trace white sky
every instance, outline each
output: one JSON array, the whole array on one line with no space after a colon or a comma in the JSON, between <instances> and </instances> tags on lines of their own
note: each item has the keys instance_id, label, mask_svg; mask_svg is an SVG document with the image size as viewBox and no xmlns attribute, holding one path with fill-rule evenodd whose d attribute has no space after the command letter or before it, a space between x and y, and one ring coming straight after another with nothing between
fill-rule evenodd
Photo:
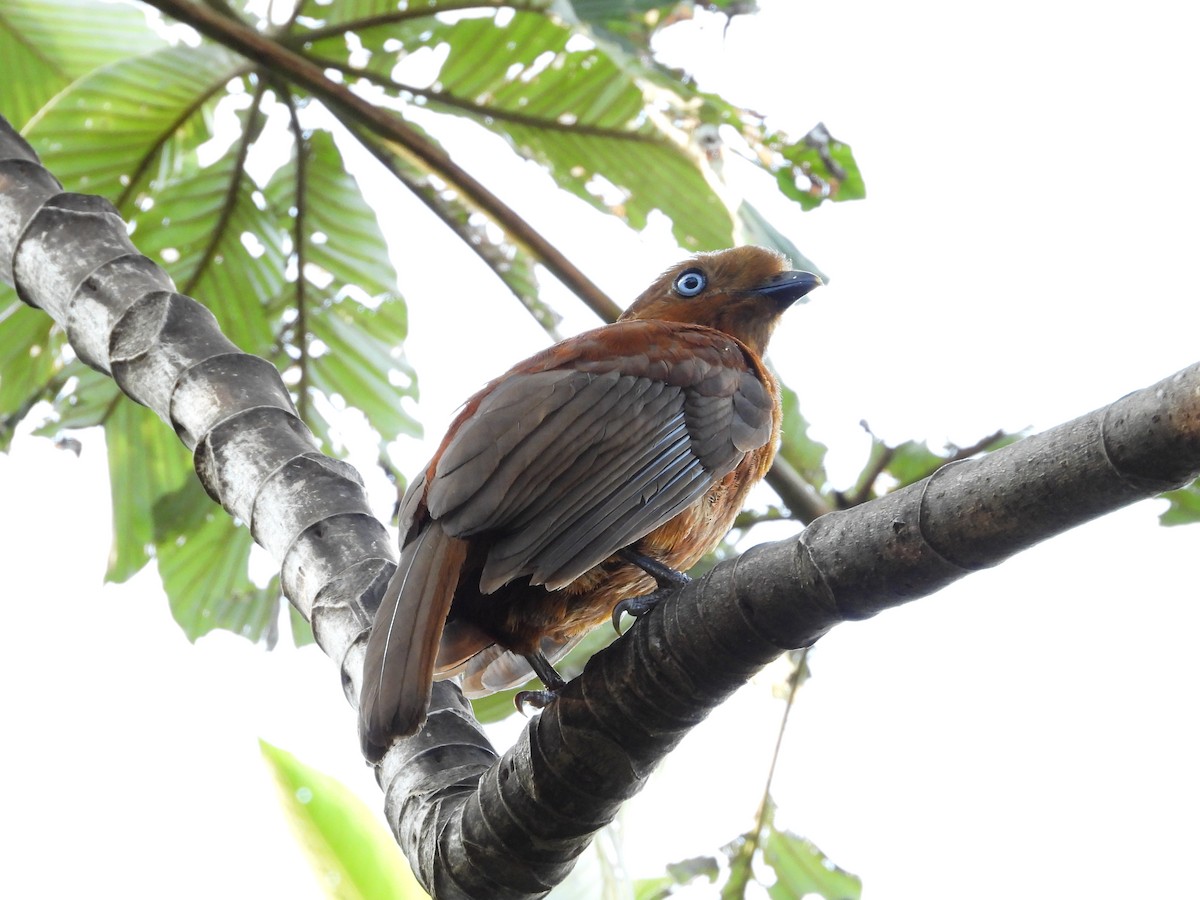
<instances>
[{"instance_id":1,"label":"white sky","mask_svg":"<svg viewBox=\"0 0 1200 900\"><path fill-rule=\"evenodd\" d=\"M860 418L889 440L972 441L998 427L1046 429L1196 361L1197 298L1194 274L1200 205L1197 18L1185 3L1015 3L986 7L948 3L764 3L760 16L683 31L701 84L763 111L797 136L819 119L856 149L870 199L805 215L756 198L833 281L785 319L771 354L831 450L831 468L845 483L866 453ZM1159 529L1153 501L1084 527L923 601L835 631L820 642L788 734L776 790L780 820L864 878L866 898L1144 897L1200 894L1194 858L1200 832L1193 636L1200 625L1193 565L1200 528ZM316 650L264 652L226 634L186 644L148 572L129 585L100 587L110 535L103 441L88 434L81 460L24 437L0 463L0 541L8 567L2 766L9 835L1 893L18 897L110 892L130 897L321 896L285 826L255 743L260 735L348 782L376 809L381 798L357 752L353 715L342 698L335 667ZM410 357L421 375L428 442L404 441L399 454L410 469L425 459L458 401L546 339L470 257L448 256L429 263L436 226L408 204L389 206L385 221L411 309ZM691 735L623 816L626 862L637 875L657 875L666 862L713 851L751 824L780 709L766 677L737 695ZM680 255L657 222L643 239L560 198L527 206L542 177L477 137L454 152L501 166L506 194L583 262L589 274L624 302ZM448 359L439 335L464 321L478 343ZM381 479L368 472L381 516L393 500ZM579 312L564 330L593 324Z\"/></svg>"}]
</instances>

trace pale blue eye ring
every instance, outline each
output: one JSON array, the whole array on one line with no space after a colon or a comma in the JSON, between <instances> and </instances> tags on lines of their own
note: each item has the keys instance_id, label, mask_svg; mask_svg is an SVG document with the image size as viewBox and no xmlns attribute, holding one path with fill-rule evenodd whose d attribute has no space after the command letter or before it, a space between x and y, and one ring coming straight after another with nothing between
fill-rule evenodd
<instances>
[{"instance_id":1,"label":"pale blue eye ring","mask_svg":"<svg viewBox=\"0 0 1200 900\"><path fill-rule=\"evenodd\" d=\"M698 268L689 268L679 275L674 282L674 290L683 297L693 297L701 293L707 285L707 279L704 273Z\"/></svg>"}]
</instances>

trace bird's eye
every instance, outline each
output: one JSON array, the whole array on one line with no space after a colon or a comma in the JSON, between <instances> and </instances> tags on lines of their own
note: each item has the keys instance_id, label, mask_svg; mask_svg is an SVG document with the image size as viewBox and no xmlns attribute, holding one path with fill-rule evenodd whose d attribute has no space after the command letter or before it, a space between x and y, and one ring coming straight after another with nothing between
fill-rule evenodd
<instances>
[{"instance_id":1,"label":"bird's eye","mask_svg":"<svg viewBox=\"0 0 1200 900\"><path fill-rule=\"evenodd\" d=\"M701 270L692 267L679 275L674 283L675 290L684 297L694 297L703 291L707 284L707 278Z\"/></svg>"}]
</instances>

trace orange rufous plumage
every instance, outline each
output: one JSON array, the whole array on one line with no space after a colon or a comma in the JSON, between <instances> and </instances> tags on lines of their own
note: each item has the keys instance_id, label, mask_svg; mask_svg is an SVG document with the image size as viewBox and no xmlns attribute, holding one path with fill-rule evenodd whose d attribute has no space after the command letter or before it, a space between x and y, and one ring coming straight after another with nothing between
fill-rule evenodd
<instances>
[{"instance_id":1,"label":"orange rufous plumage","mask_svg":"<svg viewBox=\"0 0 1200 900\"><path fill-rule=\"evenodd\" d=\"M514 366L466 401L429 464L411 483L400 506L401 560L381 603L366 649L359 731L366 757L377 762L396 737L414 733L425 720L432 680L460 673L469 697L500 690L528 679L531 658L554 660L594 626L609 619L617 603L653 591L656 582L622 550L681 571L691 567L726 535L752 486L766 474L775 454L780 424L778 387L761 359L780 313L821 283L814 274L790 271L781 255L760 248L744 247L690 258L662 275L629 308L618 322L569 338Z\"/></svg>"}]
</instances>

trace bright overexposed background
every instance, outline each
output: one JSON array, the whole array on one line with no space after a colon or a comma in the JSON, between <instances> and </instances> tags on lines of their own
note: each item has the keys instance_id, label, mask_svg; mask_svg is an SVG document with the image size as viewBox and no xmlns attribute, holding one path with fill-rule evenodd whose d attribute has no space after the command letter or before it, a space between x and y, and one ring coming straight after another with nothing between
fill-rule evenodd
<instances>
[{"instance_id":1,"label":"bright overexposed background","mask_svg":"<svg viewBox=\"0 0 1200 900\"><path fill-rule=\"evenodd\" d=\"M770 354L830 451L830 468L843 485L859 470L868 446L859 420L893 443L912 437L968 444L997 428L1042 430L1155 381L1198 359L1200 206L1197 15L1187 4L882 2L808 3L761 0L761 14L732 21L705 15L664 37L663 50L695 71L701 85L767 114L774 125L800 135L819 119L856 150L869 199L801 215L731 163L726 171L832 279L783 321ZM833 632L818 644L788 733L775 792L780 823L811 838L840 865L864 877L866 898L1152 897L1200 895L1194 856L1200 837L1200 743L1193 717L1200 610L1195 575L1200 528L1160 529L1154 500L1085 526L929 598ZM315 648L265 650L223 633L190 646L173 623L151 571L122 586L102 586L111 517L102 434L86 433L80 458L23 435L0 461L0 545L5 572L1 773L7 830L0 896L320 897L320 889L289 833L256 742L261 736L351 784L374 809L382 800L357 750L354 719L332 663ZM463 397L547 339L471 256L455 251L422 207L373 187L412 315L408 355L420 374L427 441L402 440L396 454L409 472L423 461ZM620 818L626 867L637 875L658 875L668 862L713 851L751 825L782 705L771 696L770 670L697 728ZM680 255L662 221L640 236L554 193L536 167L510 159L498 138L446 131L455 158L496 167L503 194L624 303ZM377 512L386 518L394 498L365 451L364 462ZM553 283L546 292L569 315L566 332L595 324Z\"/></svg>"}]
</instances>

